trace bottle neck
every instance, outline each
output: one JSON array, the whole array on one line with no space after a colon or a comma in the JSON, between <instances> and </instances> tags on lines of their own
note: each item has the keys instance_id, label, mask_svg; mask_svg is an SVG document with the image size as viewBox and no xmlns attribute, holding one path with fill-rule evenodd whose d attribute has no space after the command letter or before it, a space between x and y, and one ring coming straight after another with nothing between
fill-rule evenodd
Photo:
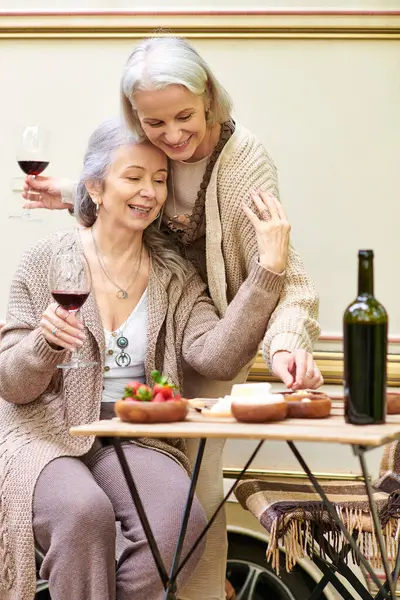
<instances>
[{"instance_id":1,"label":"bottle neck","mask_svg":"<svg viewBox=\"0 0 400 600\"><path fill-rule=\"evenodd\" d=\"M373 262L373 257L363 257L359 257L358 282L358 295L369 295L373 296L374 290Z\"/></svg>"}]
</instances>

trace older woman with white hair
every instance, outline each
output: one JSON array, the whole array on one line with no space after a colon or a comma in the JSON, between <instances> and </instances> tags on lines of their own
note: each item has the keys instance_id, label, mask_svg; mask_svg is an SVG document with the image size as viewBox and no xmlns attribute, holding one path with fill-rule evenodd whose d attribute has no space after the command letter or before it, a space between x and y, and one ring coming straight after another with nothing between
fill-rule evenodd
<instances>
[{"instance_id":1,"label":"older woman with white hair","mask_svg":"<svg viewBox=\"0 0 400 600\"><path fill-rule=\"evenodd\" d=\"M283 208L267 194L254 197L254 207L272 217L263 221L248 206L244 209L256 232L259 249L248 265L249 273L221 319L205 290L206 286L193 267L172 248L169 239L159 231L158 221L167 197L168 164L166 155L153 145L121 130L118 122L108 122L99 127L90 139L75 205L80 228L51 235L25 253L11 287L9 306L0 344L0 490L1 504L0 537L1 542L0 587L2 600L33 600L35 587L34 540L45 555L40 575L49 581L51 597L55 600L161 600L165 593L113 449L92 438L76 438L69 436L69 427L112 415L114 401L122 395L125 383L135 369L135 378L149 383L152 368L166 373L172 383L182 387L182 360L207 378L232 379L254 354L283 288L289 243L289 226ZM183 441L142 439L139 443L125 443L125 453L166 566L170 568L188 489L190 467ZM82 309L87 331L77 318L52 301L48 281L49 265L53 256L66 252L84 253L92 274L92 292ZM197 498L191 510L186 549L196 540L207 519ZM73 348L80 347L84 358L99 365L70 371L56 368ZM177 581L181 587L198 562L204 548L200 546ZM121 364L115 359L115 339L123 339L131 361ZM115 521L119 521L124 539L123 552L115 563Z\"/></svg>"}]
</instances>

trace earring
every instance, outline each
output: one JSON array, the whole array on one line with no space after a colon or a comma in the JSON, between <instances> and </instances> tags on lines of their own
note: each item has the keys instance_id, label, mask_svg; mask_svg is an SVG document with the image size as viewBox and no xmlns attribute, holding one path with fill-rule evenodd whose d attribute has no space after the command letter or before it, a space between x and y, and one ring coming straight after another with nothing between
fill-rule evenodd
<instances>
[{"instance_id":1,"label":"earring","mask_svg":"<svg viewBox=\"0 0 400 600\"><path fill-rule=\"evenodd\" d=\"M99 204L95 202L94 201L95 209L95 213L97 217L99 210Z\"/></svg>"}]
</instances>

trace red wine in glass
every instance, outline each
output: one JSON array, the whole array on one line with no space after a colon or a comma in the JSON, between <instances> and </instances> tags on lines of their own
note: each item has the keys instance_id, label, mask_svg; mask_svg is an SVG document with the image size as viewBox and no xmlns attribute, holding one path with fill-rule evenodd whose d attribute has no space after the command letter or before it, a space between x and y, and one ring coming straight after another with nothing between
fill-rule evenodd
<instances>
[{"instance_id":1,"label":"red wine in glass","mask_svg":"<svg viewBox=\"0 0 400 600\"><path fill-rule=\"evenodd\" d=\"M47 131L41 127L36 125L24 127L20 140L16 158L19 166L25 174L35 177L42 173L49 164L49 136ZM21 215L10 215L10 218L16 218L31 221L41 221L41 219L36 217L32 217L32 213L29 209L25 208ZM40 193L30 189L28 193L28 200L35 200L35 197L40 197Z\"/></svg>"},{"instance_id":2,"label":"red wine in glass","mask_svg":"<svg viewBox=\"0 0 400 600\"><path fill-rule=\"evenodd\" d=\"M89 292L54 290L51 293L55 301L65 309L71 312L74 312L80 309L87 299L89 295Z\"/></svg>"},{"instance_id":3,"label":"red wine in glass","mask_svg":"<svg viewBox=\"0 0 400 600\"><path fill-rule=\"evenodd\" d=\"M18 163L23 172L28 175L32 175L36 176L41 174L46 168L49 164L49 161L22 160L17 160Z\"/></svg>"},{"instance_id":4,"label":"red wine in glass","mask_svg":"<svg viewBox=\"0 0 400 600\"><path fill-rule=\"evenodd\" d=\"M83 251L79 248L79 244L76 240L71 246L66 247L64 251L61 250L54 253L51 259L49 267L49 290L55 301L62 307L70 313L76 315L89 296L91 289L91 275L89 266ZM73 352L70 360L65 363L58 364L57 367L62 369L90 367L99 364L95 361L81 357L81 352L79 346ZM66 319L58 313L57 317L63 321L62 326L59 322L55 324L61 327L55 329L54 336L62 336L62 332L65 328L64 322Z\"/></svg>"}]
</instances>

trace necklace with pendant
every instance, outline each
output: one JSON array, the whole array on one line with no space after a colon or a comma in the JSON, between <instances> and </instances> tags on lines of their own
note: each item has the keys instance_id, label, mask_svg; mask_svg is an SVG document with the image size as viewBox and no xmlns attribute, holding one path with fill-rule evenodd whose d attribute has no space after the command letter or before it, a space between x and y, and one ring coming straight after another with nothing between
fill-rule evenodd
<instances>
[{"instance_id":1,"label":"necklace with pendant","mask_svg":"<svg viewBox=\"0 0 400 600\"><path fill-rule=\"evenodd\" d=\"M118 348L118 354L113 358L118 367L128 367L131 362L131 356L125 351L129 344L129 342L126 336L124 336L124 330L130 321L131 315L127 320L118 330L111 332L111 338L117 338L115 342ZM107 343L108 349L106 354L114 355L117 351L111 344Z\"/></svg>"},{"instance_id":2,"label":"necklace with pendant","mask_svg":"<svg viewBox=\"0 0 400 600\"><path fill-rule=\"evenodd\" d=\"M128 291L136 279L138 273L140 269L142 257L143 243L141 245L139 253L139 257L137 267L135 271L135 274L132 280L129 284L125 289L120 286L111 279L99 254L93 231L91 227L91 233L94 247L97 259L102 270L104 274L107 278L118 290L116 294L118 299L124 299L128 298Z\"/></svg>"}]
</instances>

